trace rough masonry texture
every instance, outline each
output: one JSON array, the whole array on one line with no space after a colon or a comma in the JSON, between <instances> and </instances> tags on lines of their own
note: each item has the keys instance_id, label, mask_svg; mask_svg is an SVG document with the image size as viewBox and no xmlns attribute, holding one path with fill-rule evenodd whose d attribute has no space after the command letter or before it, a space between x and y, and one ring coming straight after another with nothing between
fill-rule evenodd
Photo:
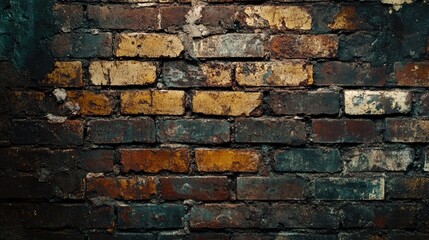
<instances>
[{"instance_id":1,"label":"rough masonry texture","mask_svg":"<svg viewBox=\"0 0 429 240\"><path fill-rule=\"evenodd\" d=\"M7 240L284 240L429 240L429 2L421 0L372 0L350 1L303 0L4 0L0 2L0 240Z\"/></svg>"}]
</instances>

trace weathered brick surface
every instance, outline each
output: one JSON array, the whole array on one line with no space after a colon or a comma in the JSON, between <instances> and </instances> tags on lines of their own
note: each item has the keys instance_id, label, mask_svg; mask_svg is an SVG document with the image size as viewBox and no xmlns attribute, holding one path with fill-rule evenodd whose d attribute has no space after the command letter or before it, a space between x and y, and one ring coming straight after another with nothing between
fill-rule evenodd
<instances>
[{"instance_id":1,"label":"weathered brick surface","mask_svg":"<svg viewBox=\"0 0 429 240\"><path fill-rule=\"evenodd\" d=\"M429 77L427 73L429 70L429 64L425 62L419 63L414 63L395 63L395 76L398 86L408 86L425 87L429 87Z\"/></svg>"},{"instance_id":2,"label":"weathered brick surface","mask_svg":"<svg viewBox=\"0 0 429 240\"><path fill-rule=\"evenodd\" d=\"M135 205L124 206L118 207L118 223L117 227L120 229L132 229L139 228L143 227L149 229L166 229L183 228L183 218L185 215L185 207L181 205L173 204L162 204L158 205L152 204L133 204Z\"/></svg>"},{"instance_id":3,"label":"weathered brick surface","mask_svg":"<svg viewBox=\"0 0 429 240\"><path fill-rule=\"evenodd\" d=\"M54 68L51 72L47 74L46 78L41 81L42 86L43 85L57 87L79 87L83 86L82 73L82 66L81 62L77 61L72 61L70 62L55 62Z\"/></svg>"},{"instance_id":4,"label":"weathered brick surface","mask_svg":"<svg viewBox=\"0 0 429 240\"><path fill-rule=\"evenodd\" d=\"M97 116L110 115L113 110L113 103L111 97L107 96L109 95L103 92L99 93L88 91L71 91L67 93L67 100L79 107L79 114L86 115L92 115Z\"/></svg>"},{"instance_id":5,"label":"weathered brick surface","mask_svg":"<svg viewBox=\"0 0 429 240\"><path fill-rule=\"evenodd\" d=\"M305 187L305 180L298 178L272 177L237 177L237 198L241 200L296 200L305 199L304 195Z\"/></svg>"},{"instance_id":6,"label":"weathered brick surface","mask_svg":"<svg viewBox=\"0 0 429 240\"><path fill-rule=\"evenodd\" d=\"M115 55L118 57L139 57L158 58L165 57L169 58L178 57L184 49L182 41L177 35L166 34L136 33L123 33L117 36L117 44L115 47Z\"/></svg>"},{"instance_id":7,"label":"weathered brick surface","mask_svg":"<svg viewBox=\"0 0 429 240\"><path fill-rule=\"evenodd\" d=\"M278 58L332 58L336 57L338 48L338 38L334 35L290 35L284 35L274 36L271 40L270 46L272 55Z\"/></svg>"},{"instance_id":8,"label":"weathered brick surface","mask_svg":"<svg viewBox=\"0 0 429 240\"><path fill-rule=\"evenodd\" d=\"M342 163L341 162L340 152L336 149L290 149L288 150L279 150L274 153L274 164L273 168L275 171L286 172L337 172L341 170Z\"/></svg>"},{"instance_id":9,"label":"weathered brick surface","mask_svg":"<svg viewBox=\"0 0 429 240\"><path fill-rule=\"evenodd\" d=\"M316 199L327 200L383 200L385 193L385 180L382 178L367 179L345 178L331 178L327 179L316 179L314 185L315 183L315 191L314 196Z\"/></svg>"},{"instance_id":10,"label":"weathered brick surface","mask_svg":"<svg viewBox=\"0 0 429 240\"><path fill-rule=\"evenodd\" d=\"M228 187L229 183L226 177L163 177L158 181L160 181L161 191L162 198L167 200L188 199L192 199L205 201L228 200L229 196L229 191Z\"/></svg>"},{"instance_id":11,"label":"weathered brick surface","mask_svg":"<svg viewBox=\"0 0 429 240\"><path fill-rule=\"evenodd\" d=\"M362 120L342 119L332 120L324 119L319 120L314 120L312 124L313 128L313 141L321 143L329 143L366 142L373 142L377 140L378 135L376 126L374 122L370 120Z\"/></svg>"},{"instance_id":12,"label":"weathered brick surface","mask_svg":"<svg viewBox=\"0 0 429 240\"><path fill-rule=\"evenodd\" d=\"M301 61L283 61L281 62L247 62L237 63L236 76L236 80L239 85L246 86L305 86L313 84L313 70L312 65Z\"/></svg>"},{"instance_id":13,"label":"weathered brick surface","mask_svg":"<svg viewBox=\"0 0 429 240\"><path fill-rule=\"evenodd\" d=\"M398 199L426 199L428 196L429 178L425 177L408 177L404 178L392 178L387 181L387 190L391 198Z\"/></svg>"},{"instance_id":14,"label":"weathered brick surface","mask_svg":"<svg viewBox=\"0 0 429 240\"><path fill-rule=\"evenodd\" d=\"M321 92L310 91L312 92L292 91L277 91L270 93L270 107L275 114L280 115L287 115L300 114L315 115L328 114L332 115L334 114L338 114L340 107L340 93L328 91L324 92L320 91Z\"/></svg>"},{"instance_id":15,"label":"weathered brick surface","mask_svg":"<svg viewBox=\"0 0 429 240\"><path fill-rule=\"evenodd\" d=\"M259 152L254 150L246 149L195 149L195 159L197 166L198 171L207 172L255 172L257 171L261 156Z\"/></svg>"},{"instance_id":16,"label":"weathered brick surface","mask_svg":"<svg viewBox=\"0 0 429 240\"><path fill-rule=\"evenodd\" d=\"M386 120L386 126L385 137L386 141L393 142L402 142L406 143L417 142L429 142L429 121L425 120L405 119L396 119L390 118Z\"/></svg>"},{"instance_id":17,"label":"weathered brick surface","mask_svg":"<svg viewBox=\"0 0 429 240\"><path fill-rule=\"evenodd\" d=\"M55 57L66 57L83 58L106 57L110 57L112 54L112 48L113 38L111 33L103 33L95 34L95 35L88 33L72 33L57 35L53 38L52 43L52 52Z\"/></svg>"},{"instance_id":18,"label":"weathered brick surface","mask_svg":"<svg viewBox=\"0 0 429 240\"><path fill-rule=\"evenodd\" d=\"M136 114L155 115L183 115L185 111L185 94L183 91L171 90L147 90L143 91L127 91L121 93L121 113L126 115L130 114L132 115Z\"/></svg>"}]
</instances>

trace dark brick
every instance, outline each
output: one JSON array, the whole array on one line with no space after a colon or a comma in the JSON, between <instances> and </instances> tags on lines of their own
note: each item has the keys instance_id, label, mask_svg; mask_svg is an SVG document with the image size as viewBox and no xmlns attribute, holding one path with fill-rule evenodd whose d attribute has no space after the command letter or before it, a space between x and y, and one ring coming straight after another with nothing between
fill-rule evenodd
<instances>
[{"instance_id":1,"label":"dark brick","mask_svg":"<svg viewBox=\"0 0 429 240\"><path fill-rule=\"evenodd\" d=\"M190 240L230 240L230 236L229 234L221 233L191 233L187 239Z\"/></svg>"},{"instance_id":2,"label":"dark brick","mask_svg":"<svg viewBox=\"0 0 429 240\"><path fill-rule=\"evenodd\" d=\"M161 29L163 29L167 31L168 32L173 32L180 29L185 25L186 25L186 15L189 11L191 7L181 6L169 6L165 7L161 7L160 10L160 14L161 18L160 21Z\"/></svg>"},{"instance_id":3,"label":"dark brick","mask_svg":"<svg viewBox=\"0 0 429 240\"><path fill-rule=\"evenodd\" d=\"M278 118L274 119L274 118L261 119L251 118L240 118L235 121L235 142L266 143L283 143L293 145L298 145L303 144L306 139L305 123L303 122L293 120Z\"/></svg>"},{"instance_id":4,"label":"dark brick","mask_svg":"<svg viewBox=\"0 0 429 240\"><path fill-rule=\"evenodd\" d=\"M418 114L424 116L429 116L429 93L426 93L422 95L421 96L418 103L417 108Z\"/></svg>"},{"instance_id":5,"label":"dark brick","mask_svg":"<svg viewBox=\"0 0 429 240\"><path fill-rule=\"evenodd\" d=\"M333 234L321 234L303 233L281 233L276 236L276 240L321 240L338 240L337 235Z\"/></svg>"},{"instance_id":6,"label":"dark brick","mask_svg":"<svg viewBox=\"0 0 429 240\"><path fill-rule=\"evenodd\" d=\"M342 210L342 218L341 223L346 228L372 228L387 229L410 228L417 228L417 215L421 209L418 205L412 204L386 204L382 206L371 206L354 204L345 206Z\"/></svg>"},{"instance_id":7,"label":"dark brick","mask_svg":"<svg viewBox=\"0 0 429 240\"><path fill-rule=\"evenodd\" d=\"M156 8L140 7L129 7L125 5L106 5L102 6L98 5L89 5L87 11L89 20L92 21L93 26L100 28L113 29L121 29L144 30L153 30L157 28L158 22L157 18L158 12Z\"/></svg>"},{"instance_id":8,"label":"dark brick","mask_svg":"<svg viewBox=\"0 0 429 240\"><path fill-rule=\"evenodd\" d=\"M13 121L11 130L12 134L12 142L16 144L27 144L50 145L60 146L75 145L83 145L83 125L81 121L75 120L68 120L63 123L50 123L46 121L40 121L34 120L30 121L22 120Z\"/></svg>"},{"instance_id":9,"label":"dark brick","mask_svg":"<svg viewBox=\"0 0 429 240\"><path fill-rule=\"evenodd\" d=\"M72 171L66 171L55 174L51 176L52 180L52 184L55 185L55 196L65 199L84 199L84 184L86 172L79 170L74 170Z\"/></svg>"},{"instance_id":10,"label":"dark brick","mask_svg":"<svg viewBox=\"0 0 429 240\"><path fill-rule=\"evenodd\" d=\"M344 86L384 86L386 83L386 74L384 68L373 68L367 63L357 63L335 62L327 62L315 64L314 69L314 85L323 86L329 86L333 85Z\"/></svg>"},{"instance_id":11,"label":"dark brick","mask_svg":"<svg viewBox=\"0 0 429 240\"><path fill-rule=\"evenodd\" d=\"M365 233L340 233L339 235L339 239L342 240L388 240L387 236L379 233L374 233L374 234L363 232Z\"/></svg>"},{"instance_id":12,"label":"dark brick","mask_svg":"<svg viewBox=\"0 0 429 240\"><path fill-rule=\"evenodd\" d=\"M403 63L399 62L394 65L395 72L395 76L398 86L404 86L425 87L429 87L429 76L426 75L429 70L429 63L425 62L415 62Z\"/></svg>"},{"instance_id":13,"label":"dark brick","mask_svg":"<svg viewBox=\"0 0 429 240\"><path fill-rule=\"evenodd\" d=\"M159 126L160 132L161 142L168 142L191 143L204 143L209 144L229 142L230 140L230 126L228 122L224 120L204 119L181 119L177 120L164 120L160 122Z\"/></svg>"},{"instance_id":14,"label":"dark brick","mask_svg":"<svg viewBox=\"0 0 429 240\"><path fill-rule=\"evenodd\" d=\"M2 183L0 186L0 198L7 199L9 198L12 199L20 198L18 199L27 198L32 199L43 198L48 199L54 195L55 188L52 183L39 181L39 179L35 177L29 176L23 176L21 177L17 176L12 177L0 177L0 182Z\"/></svg>"},{"instance_id":15,"label":"dark brick","mask_svg":"<svg viewBox=\"0 0 429 240\"><path fill-rule=\"evenodd\" d=\"M264 233L259 234L255 233L237 233L236 235L235 233L233 239L236 240L270 240L274 239L274 236L270 234Z\"/></svg>"},{"instance_id":16,"label":"dark brick","mask_svg":"<svg viewBox=\"0 0 429 240\"><path fill-rule=\"evenodd\" d=\"M279 177L237 177L237 199L244 200L298 200L305 199L304 193L305 189L305 182L302 178Z\"/></svg>"},{"instance_id":17,"label":"dark brick","mask_svg":"<svg viewBox=\"0 0 429 240\"><path fill-rule=\"evenodd\" d=\"M414 232L416 233L391 233L388 239L389 240L425 240L429 239L429 234L420 233Z\"/></svg>"},{"instance_id":18,"label":"dark brick","mask_svg":"<svg viewBox=\"0 0 429 240\"><path fill-rule=\"evenodd\" d=\"M314 195L316 199L325 200L383 200L385 195L384 188L384 179L382 178L369 179L348 178L331 178L327 179L316 179L314 183L315 190Z\"/></svg>"},{"instance_id":19,"label":"dark brick","mask_svg":"<svg viewBox=\"0 0 429 240\"><path fill-rule=\"evenodd\" d=\"M358 5L341 5L337 12L334 16L332 20L327 26L332 30L344 30L348 31L363 30L375 30L381 28L383 21L384 16L387 14L387 8L383 8L378 4L370 4L366 4Z\"/></svg>"},{"instance_id":20,"label":"dark brick","mask_svg":"<svg viewBox=\"0 0 429 240\"><path fill-rule=\"evenodd\" d=\"M396 199L425 199L429 198L429 177L396 177L388 180L387 185L387 190L391 198Z\"/></svg>"},{"instance_id":21,"label":"dark brick","mask_svg":"<svg viewBox=\"0 0 429 240\"><path fill-rule=\"evenodd\" d=\"M61 113L61 112L54 98L46 96L44 92L32 91L15 91L9 93L8 96L10 114L14 115L23 116L33 116L46 115L47 113L56 114Z\"/></svg>"},{"instance_id":22,"label":"dark brick","mask_svg":"<svg viewBox=\"0 0 429 240\"><path fill-rule=\"evenodd\" d=\"M9 136L9 123L8 119L0 119L0 145L2 145L4 143L8 145L10 139ZM1 148L0 150L1 152ZM1 169L1 165L0 167Z\"/></svg>"},{"instance_id":23,"label":"dark brick","mask_svg":"<svg viewBox=\"0 0 429 240\"><path fill-rule=\"evenodd\" d=\"M271 52L274 57L279 58L331 58L336 57L338 48L338 38L334 35L290 35L282 35L274 36L271 40Z\"/></svg>"},{"instance_id":24,"label":"dark brick","mask_svg":"<svg viewBox=\"0 0 429 240\"><path fill-rule=\"evenodd\" d=\"M363 32L355 32L357 33L341 35L339 41L338 58L342 61L351 61L357 59L362 61L369 62L374 66L381 67L387 62L387 52L380 50L384 48L387 43L382 33L376 33L378 34Z\"/></svg>"},{"instance_id":25,"label":"dark brick","mask_svg":"<svg viewBox=\"0 0 429 240\"><path fill-rule=\"evenodd\" d=\"M53 8L55 19L55 24L64 32L68 32L75 29L82 27L84 23L84 11L83 6L79 5L63 4L55 4Z\"/></svg>"},{"instance_id":26,"label":"dark brick","mask_svg":"<svg viewBox=\"0 0 429 240\"><path fill-rule=\"evenodd\" d=\"M339 103L340 97L339 93L335 92L327 92L313 91L309 92L299 91L279 91L275 92L270 92L270 108L273 110L274 114L283 115L305 114L308 115L334 114L338 114L340 107Z\"/></svg>"},{"instance_id":27,"label":"dark brick","mask_svg":"<svg viewBox=\"0 0 429 240\"><path fill-rule=\"evenodd\" d=\"M181 234L183 233L171 232L172 233L167 232L165 233L159 233L158 236L157 240L185 240L189 239L191 237L187 238L186 235Z\"/></svg>"},{"instance_id":28,"label":"dark brick","mask_svg":"<svg viewBox=\"0 0 429 240\"><path fill-rule=\"evenodd\" d=\"M118 208L118 223L117 227L120 229L141 228L150 229L159 229L182 228L183 226L183 220L182 220L185 216L185 207L181 205L171 204L153 205L155 204L136 204Z\"/></svg>"},{"instance_id":29,"label":"dark brick","mask_svg":"<svg viewBox=\"0 0 429 240\"><path fill-rule=\"evenodd\" d=\"M305 149L299 149L279 150L274 153L274 165L273 167L275 171L288 172L337 172L341 170L342 164L341 160L340 153L337 149L311 149L307 148Z\"/></svg>"},{"instance_id":30,"label":"dark brick","mask_svg":"<svg viewBox=\"0 0 429 240\"><path fill-rule=\"evenodd\" d=\"M156 240L155 236L151 233L116 233L114 237L115 240Z\"/></svg>"},{"instance_id":31,"label":"dark brick","mask_svg":"<svg viewBox=\"0 0 429 240\"><path fill-rule=\"evenodd\" d=\"M60 58L69 57L82 58L105 57L110 57L112 54L112 33L101 33L97 34L83 33L74 33L72 34L66 34L58 35L54 36L52 41L51 48L53 55Z\"/></svg>"},{"instance_id":32,"label":"dark brick","mask_svg":"<svg viewBox=\"0 0 429 240\"><path fill-rule=\"evenodd\" d=\"M321 119L319 120L313 120L313 141L320 143L350 143L373 142L377 140L378 136L377 129L375 123L370 120L363 120L341 119Z\"/></svg>"},{"instance_id":33,"label":"dark brick","mask_svg":"<svg viewBox=\"0 0 429 240\"><path fill-rule=\"evenodd\" d=\"M191 199L205 201L229 200L229 191L228 187L229 183L228 179L225 177L163 177L159 179L161 188L161 194L163 199L170 200L187 199Z\"/></svg>"},{"instance_id":34,"label":"dark brick","mask_svg":"<svg viewBox=\"0 0 429 240\"><path fill-rule=\"evenodd\" d=\"M141 142L151 143L155 142L155 125L154 121L150 118L137 118L132 119L126 119L104 120L98 120L90 121L88 125L89 127L89 139L93 142L99 144L105 143L109 144Z\"/></svg>"},{"instance_id":35,"label":"dark brick","mask_svg":"<svg viewBox=\"0 0 429 240\"><path fill-rule=\"evenodd\" d=\"M79 233L56 232L40 231L33 231L35 232L30 231L32 232L27 232L26 237L27 235L27 239L36 240L54 239L71 240L86 240L86 238L85 234Z\"/></svg>"},{"instance_id":36,"label":"dark brick","mask_svg":"<svg viewBox=\"0 0 429 240\"><path fill-rule=\"evenodd\" d=\"M100 149L91 149L82 152L80 158L82 161L83 167L86 171L93 172L108 172L113 171L114 164L115 158L114 156L115 152L114 150Z\"/></svg>"},{"instance_id":37,"label":"dark brick","mask_svg":"<svg viewBox=\"0 0 429 240\"><path fill-rule=\"evenodd\" d=\"M89 233L88 236L88 240L114 240L114 236L112 234L106 233Z\"/></svg>"},{"instance_id":38,"label":"dark brick","mask_svg":"<svg viewBox=\"0 0 429 240\"><path fill-rule=\"evenodd\" d=\"M429 120L404 119L395 119L391 118L386 120L386 130L384 134L385 140L392 142L402 142L406 143L425 142L429 142Z\"/></svg>"},{"instance_id":39,"label":"dark brick","mask_svg":"<svg viewBox=\"0 0 429 240\"><path fill-rule=\"evenodd\" d=\"M216 29L218 29L218 31L224 31L228 29L234 29L235 25L236 17L235 17L237 10L238 10L236 6L216 6L210 5L210 6L203 8L201 15L202 15L201 22L201 24L207 27L212 27Z\"/></svg>"}]
</instances>

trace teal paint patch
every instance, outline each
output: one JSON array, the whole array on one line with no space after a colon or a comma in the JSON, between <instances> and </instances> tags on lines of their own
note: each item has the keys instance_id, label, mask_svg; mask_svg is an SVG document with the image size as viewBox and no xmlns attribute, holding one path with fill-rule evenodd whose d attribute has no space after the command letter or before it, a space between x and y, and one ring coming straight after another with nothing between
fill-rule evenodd
<instances>
[{"instance_id":1,"label":"teal paint patch","mask_svg":"<svg viewBox=\"0 0 429 240\"><path fill-rule=\"evenodd\" d=\"M24 1L18 0L6 0L1 3L0 8L0 60L12 62L21 72L29 72L32 79L39 79L45 76L53 67L53 59L50 53L47 42L52 38L55 30L54 19L52 9L55 0L46 0L42 1L36 0L28 0Z\"/></svg>"}]
</instances>

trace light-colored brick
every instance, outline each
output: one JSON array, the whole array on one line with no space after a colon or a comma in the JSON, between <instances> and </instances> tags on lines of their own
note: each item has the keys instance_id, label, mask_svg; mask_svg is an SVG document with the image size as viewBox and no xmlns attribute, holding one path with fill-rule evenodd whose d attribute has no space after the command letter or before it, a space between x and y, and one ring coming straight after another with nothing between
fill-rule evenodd
<instances>
[{"instance_id":1,"label":"light-colored brick","mask_svg":"<svg viewBox=\"0 0 429 240\"><path fill-rule=\"evenodd\" d=\"M227 92L209 91L196 91L193 97L192 104L193 111L197 113L201 113L205 114L210 115L245 116L256 115L260 115L260 108L262 101L262 93L256 92L239 92L231 91Z\"/></svg>"},{"instance_id":2,"label":"light-colored brick","mask_svg":"<svg viewBox=\"0 0 429 240\"><path fill-rule=\"evenodd\" d=\"M259 152L255 150L247 149L205 149L201 148L195 150L195 158L197 166L198 171L203 172L227 172L225 171L234 172L255 172L257 171L261 156Z\"/></svg>"},{"instance_id":3,"label":"light-colored brick","mask_svg":"<svg viewBox=\"0 0 429 240\"><path fill-rule=\"evenodd\" d=\"M409 148L401 149L395 149L381 148L378 147L374 148L368 148L360 149L356 148L347 150L345 155L343 157L347 163L347 167L348 171L356 172L373 171L406 171L408 166L413 163L414 157L414 153L413 149Z\"/></svg>"},{"instance_id":4,"label":"light-colored brick","mask_svg":"<svg viewBox=\"0 0 429 240\"><path fill-rule=\"evenodd\" d=\"M119 57L140 57L159 58L163 57L172 58L177 57L181 54L184 49L184 46L180 38L176 35L165 34L145 33L123 33L118 36L118 43L115 50L115 55Z\"/></svg>"},{"instance_id":5,"label":"light-colored brick","mask_svg":"<svg viewBox=\"0 0 429 240\"><path fill-rule=\"evenodd\" d=\"M198 58L229 58L233 57L242 58L260 58L265 56L264 35L260 34L227 34L223 35L216 35L193 41L194 56Z\"/></svg>"},{"instance_id":6,"label":"light-colored brick","mask_svg":"<svg viewBox=\"0 0 429 240\"><path fill-rule=\"evenodd\" d=\"M392 114L401 113L405 114L411 111L412 100L412 96L411 92L407 91L402 91L398 90L392 91L381 91L359 90L344 90L345 106L345 113L352 115L373 115Z\"/></svg>"},{"instance_id":7,"label":"light-colored brick","mask_svg":"<svg viewBox=\"0 0 429 240\"><path fill-rule=\"evenodd\" d=\"M156 79L156 65L150 62L128 61L95 61L90 64L89 70L91 78L91 83L95 85L110 85L114 86L127 85L145 85L154 83Z\"/></svg>"},{"instance_id":8,"label":"light-colored brick","mask_svg":"<svg viewBox=\"0 0 429 240\"><path fill-rule=\"evenodd\" d=\"M313 82L313 69L312 65L303 61L285 61L281 62L247 62L237 63L236 72L236 80L240 86L302 86L311 85Z\"/></svg>"},{"instance_id":9,"label":"light-colored brick","mask_svg":"<svg viewBox=\"0 0 429 240\"><path fill-rule=\"evenodd\" d=\"M96 93L88 91L72 91L67 93L67 100L78 105L79 107L79 114L86 115L110 115L113 110L113 104L110 98L106 94L102 93Z\"/></svg>"},{"instance_id":10,"label":"light-colored brick","mask_svg":"<svg viewBox=\"0 0 429 240\"><path fill-rule=\"evenodd\" d=\"M44 85L59 87L79 87L83 86L82 75L82 66L81 62L77 61L72 61L68 62L54 62L54 69L47 75L45 79L43 79L41 83Z\"/></svg>"},{"instance_id":11,"label":"light-colored brick","mask_svg":"<svg viewBox=\"0 0 429 240\"><path fill-rule=\"evenodd\" d=\"M143 91L126 91L121 93L121 113L126 114L137 114L160 115L180 115L184 114L185 110L185 95L184 91L170 90L145 90Z\"/></svg>"},{"instance_id":12,"label":"light-colored brick","mask_svg":"<svg viewBox=\"0 0 429 240\"><path fill-rule=\"evenodd\" d=\"M248 26L258 28L263 28L268 27L272 29L281 30L297 29L300 30L310 30L312 23L312 19L310 14L307 9L301 7L293 6L249 6L244 9L245 17L244 21Z\"/></svg>"}]
</instances>

